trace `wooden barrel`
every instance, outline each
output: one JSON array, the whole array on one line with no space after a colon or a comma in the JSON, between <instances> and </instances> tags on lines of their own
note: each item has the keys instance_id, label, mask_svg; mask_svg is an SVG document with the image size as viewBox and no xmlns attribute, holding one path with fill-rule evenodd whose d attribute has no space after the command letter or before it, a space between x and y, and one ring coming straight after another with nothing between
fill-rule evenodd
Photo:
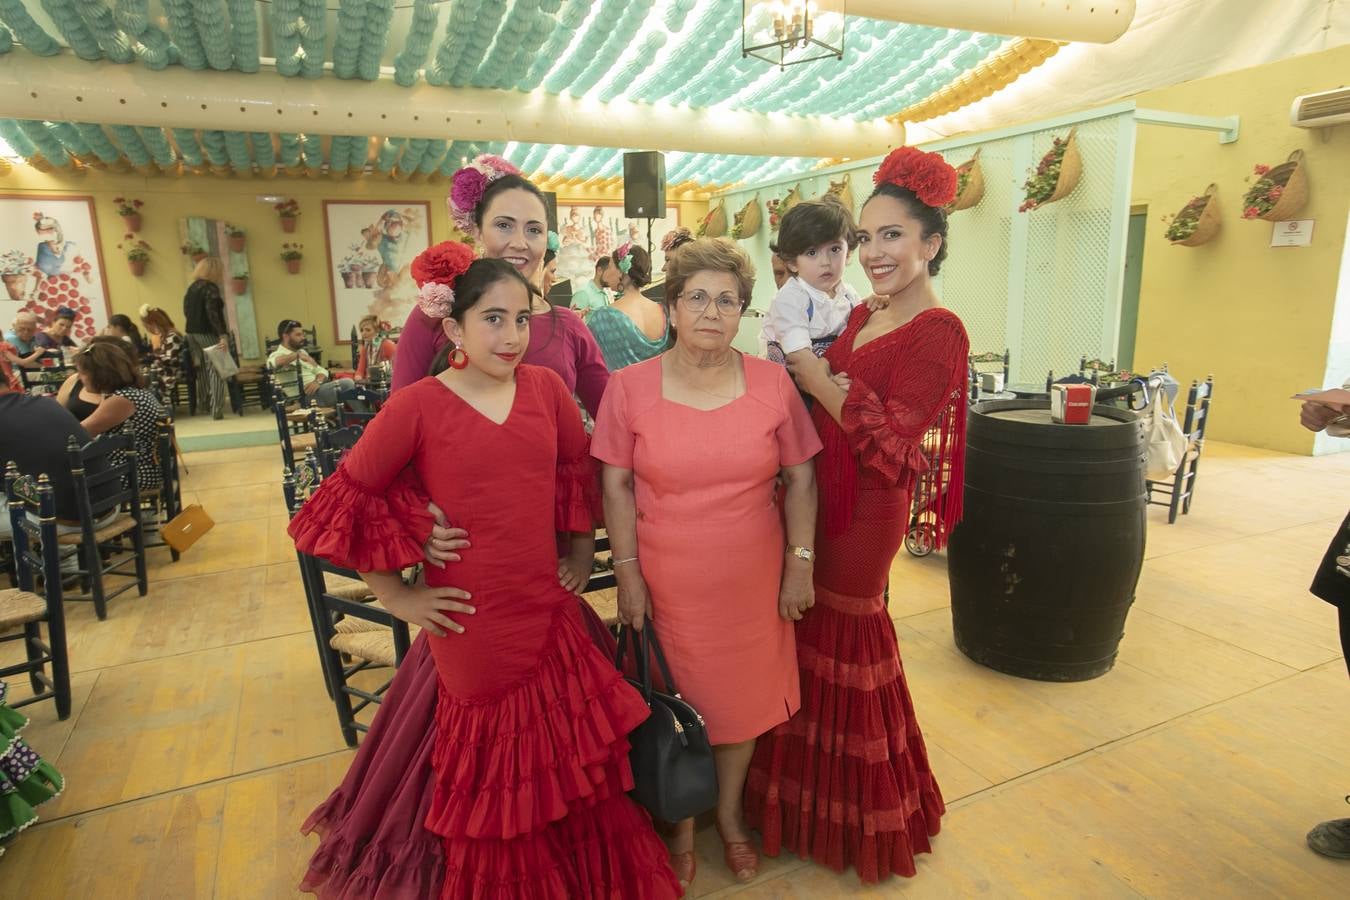
<instances>
[{"instance_id":1,"label":"wooden barrel","mask_svg":"<svg viewBox=\"0 0 1350 900\"><path fill-rule=\"evenodd\" d=\"M1045 681L1082 681L1100 676L1112 668L1142 565L1146 529L1145 449L1143 423L1132 412L1108 406L1095 406L1089 425L1061 425L1051 422L1047 400L1002 400L976 403L969 412L965 471L964 518L949 540L949 574L955 643L972 660L1005 673Z\"/></svg>"}]
</instances>

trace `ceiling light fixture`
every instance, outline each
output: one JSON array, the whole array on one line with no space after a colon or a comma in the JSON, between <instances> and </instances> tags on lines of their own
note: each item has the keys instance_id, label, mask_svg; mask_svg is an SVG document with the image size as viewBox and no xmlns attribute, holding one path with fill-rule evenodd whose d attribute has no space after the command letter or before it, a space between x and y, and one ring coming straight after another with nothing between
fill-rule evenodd
<instances>
[{"instance_id":1,"label":"ceiling light fixture","mask_svg":"<svg viewBox=\"0 0 1350 900\"><path fill-rule=\"evenodd\" d=\"M742 58L752 56L781 68L833 57L842 61L844 51L845 19L843 15L821 14L817 0L773 0L769 2L742 0Z\"/></svg>"}]
</instances>

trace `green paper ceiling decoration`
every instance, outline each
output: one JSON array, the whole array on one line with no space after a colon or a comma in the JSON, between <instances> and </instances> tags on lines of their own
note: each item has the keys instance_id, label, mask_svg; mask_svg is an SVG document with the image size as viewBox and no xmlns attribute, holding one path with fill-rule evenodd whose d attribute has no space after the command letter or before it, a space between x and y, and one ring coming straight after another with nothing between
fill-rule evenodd
<instances>
[{"instance_id":1,"label":"green paper ceiling decoration","mask_svg":"<svg viewBox=\"0 0 1350 900\"><path fill-rule=\"evenodd\" d=\"M79 58L162 70L169 67L254 73L272 66L284 77L386 80L408 88L418 84L564 94L606 103L618 100L874 121L932 96L1005 45L1005 37L852 17L847 22L844 63L824 59L785 73L740 53L741 4L727 0L177 0L0 0L0 53L53 56L66 46ZM392 177L445 177L479 152L501 152L527 172L542 178L612 179L622 173L622 149L464 139L452 134L413 138L379 132L378 123L362 123L367 135L328 135L294 131L242 131L0 119L0 135L22 156L63 168L85 165L242 173L282 168L291 174L369 171ZM668 152L668 183L709 187L809 172L816 159Z\"/></svg>"}]
</instances>

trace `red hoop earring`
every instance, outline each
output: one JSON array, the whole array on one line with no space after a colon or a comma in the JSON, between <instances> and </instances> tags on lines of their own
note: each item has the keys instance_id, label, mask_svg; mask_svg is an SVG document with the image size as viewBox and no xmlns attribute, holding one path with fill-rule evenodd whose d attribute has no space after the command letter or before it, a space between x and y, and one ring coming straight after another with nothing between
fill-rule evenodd
<instances>
[{"instance_id":1,"label":"red hoop earring","mask_svg":"<svg viewBox=\"0 0 1350 900\"><path fill-rule=\"evenodd\" d=\"M448 359L448 363L451 368L458 370L462 370L468 366L469 362L469 358L466 352L460 347L456 345L450 354Z\"/></svg>"}]
</instances>

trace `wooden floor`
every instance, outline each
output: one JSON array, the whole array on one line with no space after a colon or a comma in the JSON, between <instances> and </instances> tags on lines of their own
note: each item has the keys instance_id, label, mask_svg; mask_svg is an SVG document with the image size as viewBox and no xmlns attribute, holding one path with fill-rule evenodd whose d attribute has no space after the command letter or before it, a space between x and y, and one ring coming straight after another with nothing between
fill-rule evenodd
<instances>
[{"instance_id":1,"label":"wooden floor","mask_svg":"<svg viewBox=\"0 0 1350 900\"><path fill-rule=\"evenodd\" d=\"M715 834L702 832L695 895L788 898L913 896L1160 897L1333 897L1350 895L1350 865L1318 858L1304 844L1305 831L1318 820L1349 815L1350 693L1332 609L1306 593L1311 572L1350 498L1350 456L1308 459L1214 444L1206 452L1193 514L1172 527L1151 511L1148 557L1118 664L1108 676L1082 684L1045 684L1010 678L970 663L953 646L943 558L899 558L894 566L892 607L914 701L949 808L933 854L920 859L918 877L870 887L793 858L768 861L758 883L736 886L722 867ZM34 898L291 897L314 841L296 833L303 816L337 783L350 761L322 684L286 526L274 446L189 453L188 493L214 516L217 527L176 565L154 550L149 596L123 595L100 624L86 605L70 604L75 713L61 724L48 704L31 709L30 743L65 773L68 789L0 860L0 895Z\"/></svg>"}]
</instances>

